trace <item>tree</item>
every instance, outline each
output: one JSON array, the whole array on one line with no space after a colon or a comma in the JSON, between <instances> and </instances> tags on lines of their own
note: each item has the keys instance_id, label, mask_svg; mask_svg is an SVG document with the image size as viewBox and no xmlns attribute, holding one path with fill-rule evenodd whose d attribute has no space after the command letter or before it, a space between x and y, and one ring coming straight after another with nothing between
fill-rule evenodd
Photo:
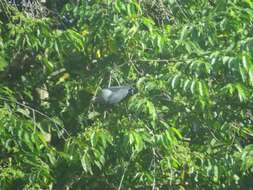
<instances>
[{"instance_id":1,"label":"tree","mask_svg":"<svg viewBox=\"0 0 253 190\"><path fill-rule=\"evenodd\" d=\"M253 58L252 39L253 4L249 1L226 0L212 1L167 1L104 1L67 1L63 8L56 9L46 17L26 15L25 10L19 11L5 1L1 2L0 27L0 125L1 148L0 163L0 185L5 189L215 189L250 189L252 185L252 110ZM92 104L92 97L100 88L108 85L133 84L139 91L128 100L110 108ZM47 4L47 9L53 8L51 4Z\"/></svg>"}]
</instances>

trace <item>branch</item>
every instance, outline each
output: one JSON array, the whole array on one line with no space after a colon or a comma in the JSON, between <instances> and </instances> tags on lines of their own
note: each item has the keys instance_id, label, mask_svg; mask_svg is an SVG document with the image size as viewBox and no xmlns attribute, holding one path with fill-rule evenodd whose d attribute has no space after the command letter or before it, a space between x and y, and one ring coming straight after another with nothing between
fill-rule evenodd
<instances>
[{"instance_id":1,"label":"branch","mask_svg":"<svg viewBox=\"0 0 253 190\"><path fill-rule=\"evenodd\" d=\"M65 133L68 135L66 136L70 136L66 129L65 128L61 128L52 118L38 110L33 108L32 107L20 102L15 100L11 100L7 98L0 96L0 99L6 101L16 103L16 104L24 107L32 111L34 113L32 114L36 113L44 117L53 123L56 128L58 131L59 138L61 135L65 141L66 140L63 135ZM35 117L33 114L33 118L35 118Z\"/></svg>"}]
</instances>

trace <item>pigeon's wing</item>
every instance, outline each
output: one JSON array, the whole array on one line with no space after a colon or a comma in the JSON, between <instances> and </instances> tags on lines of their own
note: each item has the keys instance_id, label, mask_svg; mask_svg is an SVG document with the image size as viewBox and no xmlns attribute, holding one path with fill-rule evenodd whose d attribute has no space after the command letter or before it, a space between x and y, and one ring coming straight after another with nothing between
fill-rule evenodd
<instances>
[{"instance_id":1,"label":"pigeon's wing","mask_svg":"<svg viewBox=\"0 0 253 190\"><path fill-rule=\"evenodd\" d=\"M112 90L108 89L102 89L101 94L102 97L105 101L109 99L109 98L112 94L113 93Z\"/></svg>"},{"instance_id":2,"label":"pigeon's wing","mask_svg":"<svg viewBox=\"0 0 253 190\"><path fill-rule=\"evenodd\" d=\"M105 89L109 89L113 92L117 92L118 90L127 89L125 90L129 90L133 87L129 86L112 86Z\"/></svg>"},{"instance_id":3,"label":"pigeon's wing","mask_svg":"<svg viewBox=\"0 0 253 190\"><path fill-rule=\"evenodd\" d=\"M111 96L112 92L111 90L107 89L102 89L98 94L96 97L93 97L93 101L96 102L105 103L107 102L109 97Z\"/></svg>"},{"instance_id":4,"label":"pigeon's wing","mask_svg":"<svg viewBox=\"0 0 253 190\"><path fill-rule=\"evenodd\" d=\"M129 89L123 88L119 88L116 90L115 88L114 90L113 94L112 92L108 99L108 103L111 104L116 104L126 97L128 94Z\"/></svg>"}]
</instances>

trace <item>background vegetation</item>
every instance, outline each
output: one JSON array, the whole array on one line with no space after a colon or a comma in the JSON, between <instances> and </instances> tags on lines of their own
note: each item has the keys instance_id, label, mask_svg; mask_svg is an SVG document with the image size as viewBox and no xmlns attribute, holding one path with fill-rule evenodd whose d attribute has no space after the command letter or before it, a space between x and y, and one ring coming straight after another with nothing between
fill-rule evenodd
<instances>
[{"instance_id":1,"label":"background vegetation","mask_svg":"<svg viewBox=\"0 0 253 190\"><path fill-rule=\"evenodd\" d=\"M31 4L24 4L24 1L11 1L1 0L0 6L0 189L54 189L58 190L99 189L182 189L192 190L253 189L253 163L253 94L253 2L249 0L156 0L148 1L124 0L59 1L48 0L43 4L36 1ZM129 99L113 107L102 107L91 103L92 96L102 87L120 84L131 84L137 89L137 93Z\"/></svg>"}]
</instances>

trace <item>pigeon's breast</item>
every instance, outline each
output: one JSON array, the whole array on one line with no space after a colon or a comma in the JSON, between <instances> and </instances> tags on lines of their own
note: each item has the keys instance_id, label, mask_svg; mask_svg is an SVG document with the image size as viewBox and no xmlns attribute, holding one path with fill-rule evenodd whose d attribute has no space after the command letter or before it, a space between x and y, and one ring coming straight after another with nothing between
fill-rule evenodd
<instances>
[{"instance_id":1,"label":"pigeon's breast","mask_svg":"<svg viewBox=\"0 0 253 190\"><path fill-rule=\"evenodd\" d=\"M111 104L116 104L126 97L128 93L128 89L118 89L118 90L112 93L111 94L108 99L108 103Z\"/></svg>"}]
</instances>

